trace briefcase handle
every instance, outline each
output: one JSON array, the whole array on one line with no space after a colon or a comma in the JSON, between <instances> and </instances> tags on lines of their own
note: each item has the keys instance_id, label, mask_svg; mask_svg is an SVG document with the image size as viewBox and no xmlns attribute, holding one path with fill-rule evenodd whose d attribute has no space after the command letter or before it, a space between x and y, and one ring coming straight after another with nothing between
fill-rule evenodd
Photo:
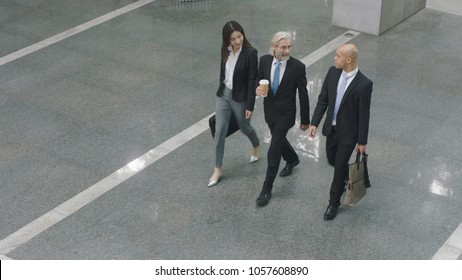
<instances>
[{"instance_id":1,"label":"briefcase handle","mask_svg":"<svg viewBox=\"0 0 462 280\"><path fill-rule=\"evenodd\" d=\"M359 166L361 159L361 155L363 156L363 160L366 161L367 161L367 156L369 155L365 154L367 153L361 154L358 152L357 151L356 159L355 164L356 162L356 167L359 171Z\"/></svg>"}]
</instances>

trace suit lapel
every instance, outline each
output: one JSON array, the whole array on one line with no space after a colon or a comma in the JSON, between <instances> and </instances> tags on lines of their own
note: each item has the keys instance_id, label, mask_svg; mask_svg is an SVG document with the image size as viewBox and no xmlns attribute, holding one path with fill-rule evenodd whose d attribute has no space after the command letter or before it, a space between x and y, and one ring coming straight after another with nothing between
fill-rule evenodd
<instances>
[{"instance_id":1,"label":"suit lapel","mask_svg":"<svg viewBox=\"0 0 462 280\"><path fill-rule=\"evenodd\" d=\"M342 101L339 107L342 107L345 101L348 97L352 90L358 83L360 79L361 73L360 74L359 70L355 77L351 82L347 88L344 95L342 99Z\"/></svg>"},{"instance_id":2,"label":"suit lapel","mask_svg":"<svg viewBox=\"0 0 462 280\"><path fill-rule=\"evenodd\" d=\"M244 46L243 46L241 50L241 53L240 53L234 69L234 74L237 72L240 67L240 65L244 63L245 58L244 58L246 50Z\"/></svg>"},{"instance_id":3,"label":"suit lapel","mask_svg":"<svg viewBox=\"0 0 462 280\"><path fill-rule=\"evenodd\" d=\"M271 74L271 70L273 65L273 56L268 55L267 59L268 69L267 68L268 72L268 78L269 76L268 80L270 81L270 85L274 84L273 83L273 78Z\"/></svg>"},{"instance_id":4,"label":"suit lapel","mask_svg":"<svg viewBox=\"0 0 462 280\"><path fill-rule=\"evenodd\" d=\"M285 70L280 83L279 86L280 87L284 85L285 81L286 81L288 76L290 75L290 72L292 69L291 65L292 67L293 58L292 60L291 56L287 62Z\"/></svg>"},{"instance_id":5,"label":"suit lapel","mask_svg":"<svg viewBox=\"0 0 462 280\"><path fill-rule=\"evenodd\" d=\"M334 90L329 90L329 97L332 101L333 99L333 104L335 104L337 96L337 90L340 77L341 73L342 73L342 69L334 69L336 70L335 75L335 79L332 79L332 85L328 85L333 87L330 87Z\"/></svg>"},{"instance_id":6,"label":"suit lapel","mask_svg":"<svg viewBox=\"0 0 462 280\"><path fill-rule=\"evenodd\" d=\"M268 54L263 62L262 60L262 65L266 65L263 67L264 71L265 73L266 71L267 78L264 79L268 79L270 83L270 88L272 88L273 76L272 78L271 71L273 59L273 56L269 55Z\"/></svg>"}]
</instances>

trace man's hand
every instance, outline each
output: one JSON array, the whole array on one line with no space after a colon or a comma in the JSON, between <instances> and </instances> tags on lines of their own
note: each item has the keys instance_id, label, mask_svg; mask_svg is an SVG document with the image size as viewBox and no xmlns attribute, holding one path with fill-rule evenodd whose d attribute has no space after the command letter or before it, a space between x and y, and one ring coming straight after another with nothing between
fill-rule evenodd
<instances>
[{"instance_id":1,"label":"man's hand","mask_svg":"<svg viewBox=\"0 0 462 280\"><path fill-rule=\"evenodd\" d=\"M317 127L313 125L310 125L308 129L308 136L312 138L314 138L316 135L316 131Z\"/></svg>"},{"instance_id":2,"label":"man's hand","mask_svg":"<svg viewBox=\"0 0 462 280\"><path fill-rule=\"evenodd\" d=\"M362 145L358 144L357 147L357 149L356 149L358 153L363 154L366 152L366 145Z\"/></svg>"},{"instance_id":3,"label":"man's hand","mask_svg":"<svg viewBox=\"0 0 462 280\"><path fill-rule=\"evenodd\" d=\"M300 129L304 131L308 129L309 127L309 123L308 125L304 124L300 124Z\"/></svg>"},{"instance_id":4,"label":"man's hand","mask_svg":"<svg viewBox=\"0 0 462 280\"><path fill-rule=\"evenodd\" d=\"M258 96L262 97L263 96L263 92L260 87L259 85L256 89L256 96Z\"/></svg>"}]
</instances>

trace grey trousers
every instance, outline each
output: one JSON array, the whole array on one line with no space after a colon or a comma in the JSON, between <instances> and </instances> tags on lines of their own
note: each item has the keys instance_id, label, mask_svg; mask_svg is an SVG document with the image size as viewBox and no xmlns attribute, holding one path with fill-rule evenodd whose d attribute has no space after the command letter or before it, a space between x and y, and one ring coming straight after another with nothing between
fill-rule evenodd
<instances>
[{"instance_id":1,"label":"grey trousers","mask_svg":"<svg viewBox=\"0 0 462 280\"><path fill-rule=\"evenodd\" d=\"M216 96L216 126L214 142L215 150L215 167L221 168L224 154L225 140L231 116L231 112L233 112L235 116L240 129L249 139L253 147L256 147L260 145L259 139L254 128L250 125L250 119L245 119L246 102L237 102L232 99L232 94L231 90L224 86L224 91L222 96Z\"/></svg>"}]
</instances>

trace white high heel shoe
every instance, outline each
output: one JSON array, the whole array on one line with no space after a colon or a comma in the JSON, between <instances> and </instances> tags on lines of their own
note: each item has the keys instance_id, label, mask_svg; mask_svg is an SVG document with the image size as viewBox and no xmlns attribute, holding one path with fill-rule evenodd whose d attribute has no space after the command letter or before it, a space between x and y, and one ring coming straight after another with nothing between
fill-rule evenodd
<instances>
[{"instance_id":1,"label":"white high heel shoe","mask_svg":"<svg viewBox=\"0 0 462 280\"><path fill-rule=\"evenodd\" d=\"M214 174L212 176L209 180L208 185L208 187L216 186L222 174L222 170L218 168L215 168Z\"/></svg>"},{"instance_id":2,"label":"white high heel shoe","mask_svg":"<svg viewBox=\"0 0 462 280\"><path fill-rule=\"evenodd\" d=\"M211 187L217 185L219 178L218 179L214 180L216 179L210 179L208 185L208 187Z\"/></svg>"},{"instance_id":3,"label":"white high heel shoe","mask_svg":"<svg viewBox=\"0 0 462 280\"><path fill-rule=\"evenodd\" d=\"M249 162L252 163L253 163L259 160L260 156L260 146L258 146L253 148L251 157Z\"/></svg>"}]
</instances>

